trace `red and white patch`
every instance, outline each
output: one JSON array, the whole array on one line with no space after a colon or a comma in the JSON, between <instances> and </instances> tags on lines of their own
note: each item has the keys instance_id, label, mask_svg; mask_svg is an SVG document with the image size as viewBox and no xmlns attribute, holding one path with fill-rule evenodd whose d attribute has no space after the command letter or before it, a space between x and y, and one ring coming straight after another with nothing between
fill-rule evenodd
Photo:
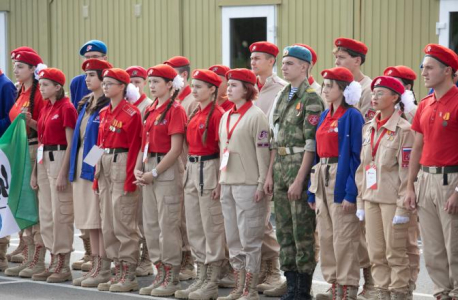
<instances>
[{"instance_id":1,"label":"red and white patch","mask_svg":"<svg viewBox=\"0 0 458 300\"><path fill-rule=\"evenodd\" d=\"M412 149L411 147L403 147L402 150L402 167L405 168L409 166L410 158L411 153Z\"/></svg>"},{"instance_id":2,"label":"red and white patch","mask_svg":"<svg viewBox=\"0 0 458 300\"><path fill-rule=\"evenodd\" d=\"M135 110L127 105L126 105L123 107L123 111L127 113L128 115L133 116L136 112Z\"/></svg>"},{"instance_id":3,"label":"red and white patch","mask_svg":"<svg viewBox=\"0 0 458 300\"><path fill-rule=\"evenodd\" d=\"M199 71L196 71L194 74L196 77L199 73Z\"/></svg>"},{"instance_id":4,"label":"red and white patch","mask_svg":"<svg viewBox=\"0 0 458 300\"><path fill-rule=\"evenodd\" d=\"M371 120L375 117L376 111L371 108L372 109L369 109L366 115L366 119Z\"/></svg>"},{"instance_id":5,"label":"red and white patch","mask_svg":"<svg viewBox=\"0 0 458 300\"><path fill-rule=\"evenodd\" d=\"M103 76L107 76L109 74L109 70L107 70L105 71Z\"/></svg>"},{"instance_id":6,"label":"red and white patch","mask_svg":"<svg viewBox=\"0 0 458 300\"><path fill-rule=\"evenodd\" d=\"M317 115L309 115L307 119L310 124L314 126L316 126L318 124L319 120L319 116Z\"/></svg>"},{"instance_id":7,"label":"red and white patch","mask_svg":"<svg viewBox=\"0 0 458 300\"><path fill-rule=\"evenodd\" d=\"M254 51L255 51L257 46L255 46L251 49Z\"/></svg>"},{"instance_id":8,"label":"red and white patch","mask_svg":"<svg viewBox=\"0 0 458 300\"><path fill-rule=\"evenodd\" d=\"M59 115L58 114L54 115L51 119L51 120L55 120L59 118Z\"/></svg>"},{"instance_id":9,"label":"red and white patch","mask_svg":"<svg viewBox=\"0 0 458 300\"><path fill-rule=\"evenodd\" d=\"M41 77L44 76L45 73L43 71L39 73L40 78Z\"/></svg>"},{"instance_id":10,"label":"red and white patch","mask_svg":"<svg viewBox=\"0 0 458 300\"><path fill-rule=\"evenodd\" d=\"M326 77L328 74L326 71L323 75L323 77Z\"/></svg>"},{"instance_id":11,"label":"red and white patch","mask_svg":"<svg viewBox=\"0 0 458 300\"><path fill-rule=\"evenodd\" d=\"M137 69L136 71L135 69L132 73L132 76L136 76L138 73Z\"/></svg>"},{"instance_id":12,"label":"red and white patch","mask_svg":"<svg viewBox=\"0 0 458 300\"><path fill-rule=\"evenodd\" d=\"M377 79L377 80L374 85L379 85L381 83L382 79L381 78Z\"/></svg>"},{"instance_id":13,"label":"red and white patch","mask_svg":"<svg viewBox=\"0 0 458 300\"><path fill-rule=\"evenodd\" d=\"M428 46L426 50L428 52L432 51L431 50L431 46Z\"/></svg>"},{"instance_id":14,"label":"red and white patch","mask_svg":"<svg viewBox=\"0 0 458 300\"><path fill-rule=\"evenodd\" d=\"M390 75L394 72L392 70L389 70L388 75Z\"/></svg>"},{"instance_id":15,"label":"red and white patch","mask_svg":"<svg viewBox=\"0 0 458 300\"><path fill-rule=\"evenodd\" d=\"M16 58L20 58L20 56L22 55L18 54L17 53Z\"/></svg>"},{"instance_id":16,"label":"red and white patch","mask_svg":"<svg viewBox=\"0 0 458 300\"><path fill-rule=\"evenodd\" d=\"M92 45L88 45L86 49L86 51L90 51L92 49Z\"/></svg>"},{"instance_id":17,"label":"red and white patch","mask_svg":"<svg viewBox=\"0 0 458 300\"><path fill-rule=\"evenodd\" d=\"M212 69L213 72L217 72L218 71L218 67L216 67Z\"/></svg>"}]
</instances>

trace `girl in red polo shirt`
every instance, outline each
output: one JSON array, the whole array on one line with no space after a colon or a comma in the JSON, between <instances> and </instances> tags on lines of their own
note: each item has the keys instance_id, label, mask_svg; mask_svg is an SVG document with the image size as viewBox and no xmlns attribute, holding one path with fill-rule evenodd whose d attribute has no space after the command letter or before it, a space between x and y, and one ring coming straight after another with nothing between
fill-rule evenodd
<instances>
[{"instance_id":1,"label":"girl in red polo shirt","mask_svg":"<svg viewBox=\"0 0 458 300\"><path fill-rule=\"evenodd\" d=\"M76 110L64 92L65 76L59 69L49 68L39 72L40 80L40 91L43 97L49 101L40 116L37 127L40 146L37 151L37 162L36 166L37 174L32 175L32 187L38 191L40 201L39 212L41 232L45 246L51 253L51 263L47 270L32 276L33 280L44 281L54 283L67 281L72 279L71 269L69 264L73 241L74 229L73 200L72 187L68 179L70 155L73 133L77 118Z\"/></svg>"},{"instance_id":2,"label":"girl in red polo shirt","mask_svg":"<svg viewBox=\"0 0 458 300\"><path fill-rule=\"evenodd\" d=\"M361 87L359 83L353 81L353 74L345 68L339 67L321 71L324 79L322 94L330 107L322 113L318 126L316 136L316 164L312 170L310 192L315 195L309 196L310 207L316 208L318 231L321 249L326 250L320 252L321 267L324 279L332 285L330 296L356 300L360 277L358 248L360 232L360 225L356 214L356 201L357 191L354 176L360 162L359 156L361 147L363 118L359 110L353 107L360 100L361 94ZM344 161L349 162L349 173L344 175L339 166ZM318 294L317 298L328 297L328 294ZM316 202L310 203L314 196Z\"/></svg>"},{"instance_id":3,"label":"girl in red polo shirt","mask_svg":"<svg viewBox=\"0 0 458 300\"><path fill-rule=\"evenodd\" d=\"M41 112L46 103L43 99L39 90L38 77L36 73L38 66L43 67L42 60L39 55L35 53L33 49L29 49L23 53L17 49L12 52L12 57L14 66L13 71L16 79L19 83L18 95L14 104L9 113L9 117L12 123L20 113L26 113L27 131L29 146L29 151L32 165L36 164L36 151L38 146L37 129L37 122ZM22 264L5 270L6 276L19 276L29 278L36 273L42 272L45 268L44 259L46 250L40 232L40 225L38 224L24 230L23 238L26 245L23 249L23 257ZM21 262L20 257L13 255L12 262Z\"/></svg>"},{"instance_id":4,"label":"girl in red polo shirt","mask_svg":"<svg viewBox=\"0 0 458 300\"><path fill-rule=\"evenodd\" d=\"M180 289L179 275L182 257L181 250L182 246L181 221L183 194L182 176L179 170L179 158L182 152L186 121L186 114L184 108L175 100L184 81L171 66L161 64L148 69L148 77L150 90L155 102L147 109L145 116L142 139L142 151L139 152L135 174L137 180L136 184L143 185L143 197L149 201L143 201L143 218L145 234L151 260L156 266L158 273L151 285L140 290L140 294L158 296L173 296L176 291Z\"/></svg>"},{"instance_id":5,"label":"girl in red polo shirt","mask_svg":"<svg viewBox=\"0 0 458 300\"><path fill-rule=\"evenodd\" d=\"M139 256L139 241L137 213L139 192L134 182L134 169L141 142L141 120L140 111L125 98L131 88L129 74L124 70L117 68L111 68L103 71L103 94L110 99L110 104L100 111L100 122L97 145L103 151L96 167L94 186L99 192L101 205L101 216L103 240L107 257L115 262L115 274L109 281L98 285L99 291L122 292L135 291L139 289L135 272Z\"/></svg>"},{"instance_id":6,"label":"girl in red polo shirt","mask_svg":"<svg viewBox=\"0 0 458 300\"><path fill-rule=\"evenodd\" d=\"M219 164L219 156L218 131L220 119L224 113L223 109L216 104L218 91L221 81L218 75L210 70L194 70L192 77L192 94L199 105L190 116L187 127L186 140L189 148L184 185L185 209L187 224L187 233L197 266L198 279L185 290L180 290L175 293L175 297L181 299L203 299L218 298L218 282L225 257L225 238L222 212L219 200L218 172Z\"/></svg>"},{"instance_id":7,"label":"girl in red polo shirt","mask_svg":"<svg viewBox=\"0 0 458 300\"><path fill-rule=\"evenodd\" d=\"M230 68L226 66L222 65L214 65L209 68L209 70L210 70L217 74L221 80L221 82L220 86L218 90L217 100L217 104L225 111L229 110L234 106L233 102L229 101L227 97L227 80L225 76L228 71L230 71Z\"/></svg>"}]
</instances>

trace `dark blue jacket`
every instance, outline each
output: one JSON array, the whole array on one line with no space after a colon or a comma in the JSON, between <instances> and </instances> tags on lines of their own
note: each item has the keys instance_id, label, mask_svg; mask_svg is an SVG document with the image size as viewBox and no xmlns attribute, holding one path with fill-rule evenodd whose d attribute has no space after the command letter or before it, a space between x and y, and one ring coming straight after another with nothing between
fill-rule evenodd
<instances>
[{"instance_id":1,"label":"dark blue jacket","mask_svg":"<svg viewBox=\"0 0 458 300\"><path fill-rule=\"evenodd\" d=\"M15 86L12 82L5 74L1 74L0 77L0 135L1 137L11 123L9 117L9 113L15 101L17 93L17 90Z\"/></svg>"},{"instance_id":2,"label":"dark blue jacket","mask_svg":"<svg viewBox=\"0 0 458 300\"><path fill-rule=\"evenodd\" d=\"M72 141L72 146L70 159L69 180L71 183L75 180L77 168L79 164L83 164L80 178L92 181L94 180L95 168L83 162L77 162L78 151L81 146L80 143L80 129L82 120L85 114L85 110L88 104L88 101L82 108L78 116L78 119L76 124ZM85 134L83 153L83 160L92 148L97 143L98 133L100 123L100 119L99 114L100 110L99 110L90 115L86 129Z\"/></svg>"},{"instance_id":3,"label":"dark blue jacket","mask_svg":"<svg viewBox=\"0 0 458 300\"><path fill-rule=\"evenodd\" d=\"M360 154L362 146L362 130L364 123L364 119L359 111L355 108L348 108L342 117L338 120L338 142L339 154L336 179L334 194L334 203L341 203L344 199L352 203L356 203L356 199L358 194L358 190L355 181L355 173L360 164ZM329 112L327 108L321 115L317 128L318 129L321 125ZM308 192L308 202L313 203L315 202L315 194ZM316 152L314 165L320 161L320 158Z\"/></svg>"},{"instance_id":4,"label":"dark blue jacket","mask_svg":"<svg viewBox=\"0 0 458 300\"><path fill-rule=\"evenodd\" d=\"M87 95L91 92L87 87L85 80L86 79L86 75L84 73L73 78L70 84L70 85L71 100L76 109L78 107L78 103L82 100L81 99Z\"/></svg>"}]
</instances>

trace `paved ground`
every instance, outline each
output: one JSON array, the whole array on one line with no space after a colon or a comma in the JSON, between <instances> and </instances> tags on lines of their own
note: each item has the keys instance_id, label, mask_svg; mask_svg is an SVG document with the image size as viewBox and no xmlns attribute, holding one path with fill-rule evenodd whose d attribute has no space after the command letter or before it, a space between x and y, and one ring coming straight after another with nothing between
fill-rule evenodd
<instances>
[{"instance_id":1,"label":"paved ground","mask_svg":"<svg viewBox=\"0 0 458 300\"><path fill-rule=\"evenodd\" d=\"M72 286L70 282L63 284L52 284L36 282L26 279L6 277L4 273L0 273L0 300L17 300L21 299L46 300L60 300L64 299L73 300L82 299L86 300L99 299L103 300L105 299L116 300L136 298L157 299L162 299L158 298L138 295L138 293L121 294L117 294L106 292L99 292L95 289L89 289ZM422 256L421 265L421 269L417 285L417 289L414 294L414 300L432 300L433 285L425 270L423 258ZM317 293L323 292L330 286L323 280L319 265L314 273L313 292ZM77 238L78 234L76 234L74 243L75 251L72 257L72 262L82 257L83 247L81 240ZM149 285L154 277L151 276L138 279L141 287ZM16 247L18 242L18 236L13 236L11 240L11 247ZM220 295L225 295L229 293L231 289L220 289ZM81 273L75 271L73 274L74 278L80 277ZM279 299L277 298L261 297L261 299ZM182 285L189 285L189 282ZM49 263L49 254L47 260Z\"/></svg>"}]
</instances>

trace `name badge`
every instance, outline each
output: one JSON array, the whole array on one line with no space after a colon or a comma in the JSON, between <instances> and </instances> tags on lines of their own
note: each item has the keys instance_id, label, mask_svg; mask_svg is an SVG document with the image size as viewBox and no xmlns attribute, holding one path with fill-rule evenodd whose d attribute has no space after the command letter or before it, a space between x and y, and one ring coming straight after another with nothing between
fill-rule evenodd
<instances>
[{"instance_id":1,"label":"name badge","mask_svg":"<svg viewBox=\"0 0 458 300\"><path fill-rule=\"evenodd\" d=\"M230 153L228 149L225 149L223 154L223 158L222 156L220 167L220 171L224 171L226 170L229 158L229 153Z\"/></svg>"},{"instance_id":2,"label":"name badge","mask_svg":"<svg viewBox=\"0 0 458 300\"><path fill-rule=\"evenodd\" d=\"M104 152L104 149L101 148L96 145L94 145L84 159L83 162L93 167L98 163L102 156Z\"/></svg>"},{"instance_id":3,"label":"name badge","mask_svg":"<svg viewBox=\"0 0 458 300\"><path fill-rule=\"evenodd\" d=\"M43 161L44 146L42 143L37 149L37 161L40 165L41 163L42 165Z\"/></svg>"},{"instance_id":4,"label":"name badge","mask_svg":"<svg viewBox=\"0 0 458 300\"><path fill-rule=\"evenodd\" d=\"M377 173L376 166L372 164L373 165L370 165L366 166L366 185L367 189L377 190Z\"/></svg>"},{"instance_id":5,"label":"name badge","mask_svg":"<svg viewBox=\"0 0 458 300\"><path fill-rule=\"evenodd\" d=\"M148 155L149 143L146 143L145 148L144 146L143 157L143 162L146 163L148 158Z\"/></svg>"}]
</instances>

